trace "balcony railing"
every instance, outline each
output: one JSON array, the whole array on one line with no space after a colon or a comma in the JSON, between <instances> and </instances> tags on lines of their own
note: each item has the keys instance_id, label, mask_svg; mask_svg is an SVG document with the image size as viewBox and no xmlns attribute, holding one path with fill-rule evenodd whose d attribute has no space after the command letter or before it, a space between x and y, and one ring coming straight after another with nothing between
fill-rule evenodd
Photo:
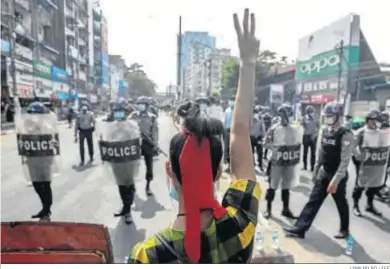
<instances>
[{"instance_id":1,"label":"balcony railing","mask_svg":"<svg viewBox=\"0 0 390 269\"><path fill-rule=\"evenodd\" d=\"M78 49L71 45L69 45L68 48L68 55L75 59L77 59L79 53Z\"/></svg>"},{"instance_id":2,"label":"balcony railing","mask_svg":"<svg viewBox=\"0 0 390 269\"><path fill-rule=\"evenodd\" d=\"M27 10L30 10L30 2L27 0L15 0L15 3L23 8Z\"/></svg>"},{"instance_id":3,"label":"balcony railing","mask_svg":"<svg viewBox=\"0 0 390 269\"><path fill-rule=\"evenodd\" d=\"M73 29L66 27L65 28L65 34L66 36L70 36L75 37L75 31Z\"/></svg>"},{"instance_id":4,"label":"balcony railing","mask_svg":"<svg viewBox=\"0 0 390 269\"><path fill-rule=\"evenodd\" d=\"M78 45L81 46L85 47L87 45L86 41L82 38L79 37L78 41Z\"/></svg>"},{"instance_id":5,"label":"balcony railing","mask_svg":"<svg viewBox=\"0 0 390 269\"><path fill-rule=\"evenodd\" d=\"M78 78L83 81L86 81L87 80L86 73L85 72L80 70L79 73L79 74Z\"/></svg>"}]
</instances>

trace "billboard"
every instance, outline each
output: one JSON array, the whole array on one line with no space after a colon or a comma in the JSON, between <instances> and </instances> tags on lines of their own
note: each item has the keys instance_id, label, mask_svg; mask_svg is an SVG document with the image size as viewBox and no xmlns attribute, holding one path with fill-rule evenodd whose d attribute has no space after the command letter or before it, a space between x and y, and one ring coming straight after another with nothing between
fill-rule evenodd
<instances>
[{"instance_id":1,"label":"billboard","mask_svg":"<svg viewBox=\"0 0 390 269\"><path fill-rule=\"evenodd\" d=\"M360 37L360 16L351 14L299 40L299 47L296 70L297 94L300 100L316 100L316 102L326 103L327 100L332 99L330 96L335 96L340 85L340 90L341 96L345 96L348 87L350 71L358 70L360 51L359 45ZM339 71L341 71L341 78L339 81ZM315 95L315 98L310 98L311 95ZM342 48L339 46L343 44Z\"/></svg>"},{"instance_id":2,"label":"billboard","mask_svg":"<svg viewBox=\"0 0 390 269\"><path fill-rule=\"evenodd\" d=\"M103 16L101 26L101 77L102 87L108 89L109 87L109 67L108 46L108 33L107 22L105 18Z\"/></svg>"}]
</instances>

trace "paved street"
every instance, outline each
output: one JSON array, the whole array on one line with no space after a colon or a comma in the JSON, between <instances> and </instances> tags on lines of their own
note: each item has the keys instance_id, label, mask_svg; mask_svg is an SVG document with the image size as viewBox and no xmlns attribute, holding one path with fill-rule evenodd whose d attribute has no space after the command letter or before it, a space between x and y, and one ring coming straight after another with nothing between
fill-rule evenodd
<instances>
[{"instance_id":1,"label":"paved street","mask_svg":"<svg viewBox=\"0 0 390 269\"><path fill-rule=\"evenodd\" d=\"M121 262L135 243L156 232L169 224L176 213L176 209L168 195L164 165L165 159L162 154L155 162L154 171L155 179L152 186L155 196L147 198L144 191L144 179L145 170L143 166L140 172L140 178L137 184L137 195L133 209L135 225L128 226L124 224L122 220L113 217L113 213L119 209L121 205L116 185L105 176L103 167L99 159L97 146L95 144L95 162L92 167L79 171L76 166L79 162L78 146L73 141L73 130L67 129L67 125L61 125L60 130L61 148L62 152L61 173L53 182L54 202L52 209L52 221L73 221L105 224L110 230L116 262ZM381 219L369 216L361 219L351 217L351 230L357 241L352 257L344 257L345 242L334 240L332 236L337 231L339 224L339 218L333 201L330 197L324 204L318 215L313 227L304 240L285 239L280 232L280 243L282 248L294 254L297 262L321 263L326 262L353 262L362 263L389 262L390 243L390 207L381 203L377 202L378 208L388 216ZM8 134L1 137L1 216L3 221L30 220L30 216L40 210L40 203L37 196L32 188L28 186L21 170L20 161L16 151L16 140L14 134ZM297 215L308 198L311 186L305 178L310 177L309 173L304 173L300 186L295 189L291 198L291 208ZM160 129L160 145L168 153L168 142L175 132L171 119L167 116L161 115L159 119ZM270 222L272 229L281 229L281 225L289 224L279 213L281 208L280 195L278 194L274 204L274 221ZM229 182L225 175L220 188L224 190ZM349 180L348 197L350 198L354 180ZM262 186L264 197L267 185L259 175ZM261 211L265 210L265 204L262 200ZM365 198L362 198L362 208L364 208ZM350 177L354 179L353 169ZM266 232L265 237L271 237Z\"/></svg>"}]
</instances>

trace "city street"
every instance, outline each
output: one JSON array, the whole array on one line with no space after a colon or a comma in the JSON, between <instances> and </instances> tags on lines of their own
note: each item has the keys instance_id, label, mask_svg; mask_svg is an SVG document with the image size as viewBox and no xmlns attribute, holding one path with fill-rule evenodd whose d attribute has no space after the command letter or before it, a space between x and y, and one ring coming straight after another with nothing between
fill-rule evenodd
<instances>
[{"instance_id":1,"label":"city street","mask_svg":"<svg viewBox=\"0 0 390 269\"><path fill-rule=\"evenodd\" d=\"M106 177L101 163L95 138L95 161L92 167L80 171L77 166L79 162L78 144L73 141L73 129L68 129L66 125L61 125L60 129L61 151L61 174L54 179L52 184L54 200L52 210L52 221L72 221L104 224L110 229L116 262L121 262L128 253L133 245L168 225L176 213L176 205L169 199L164 163L166 158L162 155L155 159L154 168L154 181L151 187L156 196L147 198L144 191L145 183L144 178L145 170L142 166L137 184L137 195L133 209L134 225L125 225L122 219L112 217L114 213L121 207L117 186ZM337 232L339 225L339 217L334 203L329 196L322 207L312 228L307 234L306 239L287 239L280 233L280 247L293 254L296 262L317 263L340 263L349 262L364 263L389 262L390 244L390 207L377 201L377 206L385 215L382 219L371 216L367 214L362 219L351 216L351 231L356 241L355 248L351 257L344 256L345 241L335 240L332 235ZM40 210L40 203L37 196L32 187L28 186L28 182L24 179L16 149L16 141L15 134L1 136L1 215L2 221L12 221L31 220L30 216ZM291 209L297 215L307 200L311 187L309 181L310 173L304 171L301 178L301 184L296 188L291 196ZM170 118L162 114L159 118L160 138L159 144L164 151L168 152L169 140L176 131ZM274 219L270 221L271 229L281 230L281 226L288 225L288 221L280 216L281 206L280 196L278 192L274 204ZM351 165L351 179L348 185L348 196L350 201L355 176ZM220 186L221 191L227 188L229 180L225 173ZM259 175L264 197L267 185L260 174ZM264 199L260 207L262 213L265 208ZM365 196L361 202L362 210L365 205ZM265 237L271 236L265 232Z\"/></svg>"}]
</instances>

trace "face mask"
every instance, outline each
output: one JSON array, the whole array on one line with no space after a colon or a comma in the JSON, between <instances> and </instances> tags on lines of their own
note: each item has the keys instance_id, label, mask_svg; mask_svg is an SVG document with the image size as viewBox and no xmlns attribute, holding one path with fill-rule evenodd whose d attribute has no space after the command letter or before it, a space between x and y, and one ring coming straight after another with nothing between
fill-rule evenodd
<instances>
[{"instance_id":1,"label":"face mask","mask_svg":"<svg viewBox=\"0 0 390 269\"><path fill-rule=\"evenodd\" d=\"M310 118L314 118L315 116L316 115L312 112L308 114Z\"/></svg>"},{"instance_id":2,"label":"face mask","mask_svg":"<svg viewBox=\"0 0 390 269\"><path fill-rule=\"evenodd\" d=\"M332 125L334 122L333 117L326 117L326 115L323 119L324 124L328 125Z\"/></svg>"},{"instance_id":3,"label":"face mask","mask_svg":"<svg viewBox=\"0 0 390 269\"><path fill-rule=\"evenodd\" d=\"M146 109L146 105L144 104L138 104L137 106L139 111L145 111Z\"/></svg>"},{"instance_id":4,"label":"face mask","mask_svg":"<svg viewBox=\"0 0 390 269\"><path fill-rule=\"evenodd\" d=\"M120 120L125 118L125 113L122 111L116 111L118 112L114 112L113 117L115 120Z\"/></svg>"},{"instance_id":5,"label":"face mask","mask_svg":"<svg viewBox=\"0 0 390 269\"><path fill-rule=\"evenodd\" d=\"M200 104L200 110L202 111L206 111L208 107L207 104Z\"/></svg>"},{"instance_id":6,"label":"face mask","mask_svg":"<svg viewBox=\"0 0 390 269\"><path fill-rule=\"evenodd\" d=\"M81 110L81 112L85 114L87 112L87 108L86 107L82 107Z\"/></svg>"},{"instance_id":7,"label":"face mask","mask_svg":"<svg viewBox=\"0 0 390 269\"><path fill-rule=\"evenodd\" d=\"M234 106L234 101L229 101L228 104L230 108L233 108Z\"/></svg>"},{"instance_id":8,"label":"face mask","mask_svg":"<svg viewBox=\"0 0 390 269\"><path fill-rule=\"evenodd\" d=\"M382 127L382 123L379 121L374 121L374 126L376 129L380 129Z\"/></svg>"},{"instance_id":9,"label":"face mask","mask_svg":"<svg viewBox=\"0 0 390 269\"><path fill-rule=\"evenodd\" d=\"M179 201L179 197L177 192L172 183L170 183L169 191L169 195L173 200L178 201Z\"/></svg>"}]
</instances>

